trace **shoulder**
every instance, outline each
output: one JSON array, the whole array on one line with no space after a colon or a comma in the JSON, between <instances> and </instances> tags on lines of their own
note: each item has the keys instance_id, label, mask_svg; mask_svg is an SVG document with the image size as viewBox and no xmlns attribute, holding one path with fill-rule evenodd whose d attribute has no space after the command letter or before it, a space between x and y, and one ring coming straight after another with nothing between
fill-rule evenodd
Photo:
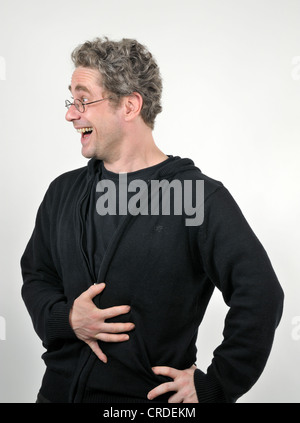
<instances>
[{"instance_id":1,"label":"shoulder","mask_svg":"<svg viewBox=\"0 0 300 423\"><path fill-rule=\"evenodd\" d=\"M53 191L57 191L57 190L61 192L71 187L75 184L80 184L80 182L85 181L87 181L86 180L88 176L88 166L84 166L79 168L64 172L58 176L50 183L49 188L48 190Z\"/></svg>"},{"instance_id":2,"label":"shoulder","mask_svg":"<svg viewBox=\"0 0 300 423\"><path fill-rule=\"evenodd\" d=\"M56 177L51 183L51 185L58 185L66 183L73 182L79 177L87 173L87 167L85 166L80 168L79 168L69 171L67 171Z\"/></svg>"},{"instance_id":3,"label":"shoulder","mask_svg":"<svg viewBox=\"0 0 300 423\"><path fill-rule=\"evenodd\" d=\"M204 173L198 168L194 166L177 175L178 179L185 181L189 180L194 181L203 181L203 186L205 199L206 199L216 192L225 188L223 183L219 180L213 178L213 177L209 176Z\"/></svg>"},{"instance_id":4,"label":"shoulder","mask_svg":"<svg viewBox=\"0 0 300 423\"><path fill-rule=\"evenodd\" d=\"M79 168L65 172L56 177L49 185L44 197L44 201L52 208L52 206L58 207L58 203L60 203L70 197L70 195L76 188L76 191L80 191L87 180L88 171L87 170L87 166Z\"/></svg>"}]
</instances>

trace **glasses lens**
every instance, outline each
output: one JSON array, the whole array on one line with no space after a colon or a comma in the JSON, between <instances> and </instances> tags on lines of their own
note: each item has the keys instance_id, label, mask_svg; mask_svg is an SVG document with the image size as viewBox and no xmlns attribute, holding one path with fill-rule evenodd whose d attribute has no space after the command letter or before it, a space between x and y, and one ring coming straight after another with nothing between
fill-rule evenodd
<instances>
[{"instance_id":1,"label":"glasses lens","mask_svg":"<svg viewBox=\"0 0 300 423\"><path fill-rule=\"evenodd\" d=\"M85 109L84 110L84 106L83 104L79 99L75 99L74 102L74 104L76 108L79 112L83 113Z\"/></svg>"},{"instance_id":2,"label":"glasses lens","mask_svg":"<svg viewBox=\"0 0 300 423\"><path fill-rule=\"evenodd\" d=\"M67 107L69 109L72 103L68 100L65 100L65 107Z\"/></svg>"}]
</instances>

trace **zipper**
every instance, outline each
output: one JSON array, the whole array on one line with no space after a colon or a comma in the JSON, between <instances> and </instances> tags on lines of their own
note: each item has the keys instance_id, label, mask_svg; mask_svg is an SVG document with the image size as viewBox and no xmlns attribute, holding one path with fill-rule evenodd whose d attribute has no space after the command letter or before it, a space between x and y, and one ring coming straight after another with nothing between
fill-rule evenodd
<instances>
[{"instance_id":1,"label":"zipper","mask_svg":"<svg viewBox=\"0 0 300 423\"><path fill-rule=\"evenodd\" d=\"M79 227L80 233L78 239L79 249L82 254L84 263L85 263L88 273L90 277L91 285L92 285L95 280L92 269L86 254L83 244L84 224L84 220L82 214L82 207L85 200L87 199L89 191L90 191L92 178L90 178L86 185L85 191L82 196L79 200L76 206L76 215L79 220ZM81 375L91 356L91 352L88 348L86 351L82 351L81 359L82 363L81 368L76 370L70 389L70 395L69 393L70 402L73 403L77 395L78 389L78 385Z\"/></svg>"},{"instance_id":2,"label":"zipper","mask_svg":"<svg viewBox=\"0 0 300 423\"><path fill-rule=\"evenodd\" d=\"M133 217L132 215L128 214L124 216L114 234L104 255L98 274L94 276L90 263L84 250L83 243L84 223L82 215L82 206L88 195L92 183L89 181L85 192L79 201L79 209L80 233L79 246L92 281L104 280L110 263L117 248L118 243L126 228L129 222ZM86 351L85 358L80 370L77 374L76 379L73 383L73 388L71 392L71 402L74 402L83 396L83 392L78 391L78 384L83 375L85 369L93 356L92 350ZM151 181L151 177L147 182L147 191L143 194L150 196L149 188ZM96 306L100 307L100 296L95 302ZM93 362L91 362L89 372L93 365Z\"/></svg>"},{"instance_id":3,"label":"zipper","mask_svg":"<svg viewBox=\"0 0 300 423\"><path fill-rule=\"evenodd\" d=\"M90 263L88 259L83 245L84 227L84 223L82 213L82 207L84 202L87 198L90 191L91 185L92 185L90 181L87 183L87 187L85 192L79 201L78 211L79 217L80 226L80 230L79 247L81 252L84 259L84 261L88 270L89 276L90 274L91 284L93 284L94 283L96 278L95 277Z\"/></svg>"}]
</instances>

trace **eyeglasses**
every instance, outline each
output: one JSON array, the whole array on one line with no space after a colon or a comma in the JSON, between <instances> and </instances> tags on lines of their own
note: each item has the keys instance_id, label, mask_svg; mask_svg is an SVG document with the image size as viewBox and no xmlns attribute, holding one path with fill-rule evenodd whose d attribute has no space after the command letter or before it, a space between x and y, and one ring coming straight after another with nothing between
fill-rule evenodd
<instances>
[{"instance_id":1,"label":"eyeglasses","mask_svg":"<svg viewBox=\"0 0 300 423\"><path fill-rule=\"evenodd\" d=\"M111 97L107 97L102 99L86 103L76 98L72 104L69 100L65 100L65 108L66 106L69 109L73 104L77 110L81 113L84 113L85 111L85 106L91 104L104 101L104 100L111 99Z\"/></svg>"}]
</instances>

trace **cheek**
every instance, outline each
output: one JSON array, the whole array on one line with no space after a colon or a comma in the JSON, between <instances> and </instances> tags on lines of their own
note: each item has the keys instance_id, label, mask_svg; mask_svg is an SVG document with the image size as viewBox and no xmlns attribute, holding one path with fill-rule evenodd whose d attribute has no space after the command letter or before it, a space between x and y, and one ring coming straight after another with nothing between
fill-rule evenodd
<instances>
[{"instance_id":1,"label":"cheek","mask_svg":"<svg viewBox=\"0 0 300 423\"><path fill-rule=\"evenodd\" d=\"M105 110L95 119L91 123L93 122L92 126L93 126L96 137L101 138L105 138L109 139L119 137L123 132L122 122L121 118L116 110Z\"/></svg>"},{"instance_id":2,"label":"cheek","mask_svg":"<svg viewBox=\"0 0 300 423\"><path fill-rule=\"evenodd\" d=\"M113 117L109 116L105 119L105 118L100 122L102 123L98 123L97 127L95 128L98 135L101 136L113 137L115 134L119 133L120 126L118 120Z\"/></svg>"}]
</instances>

